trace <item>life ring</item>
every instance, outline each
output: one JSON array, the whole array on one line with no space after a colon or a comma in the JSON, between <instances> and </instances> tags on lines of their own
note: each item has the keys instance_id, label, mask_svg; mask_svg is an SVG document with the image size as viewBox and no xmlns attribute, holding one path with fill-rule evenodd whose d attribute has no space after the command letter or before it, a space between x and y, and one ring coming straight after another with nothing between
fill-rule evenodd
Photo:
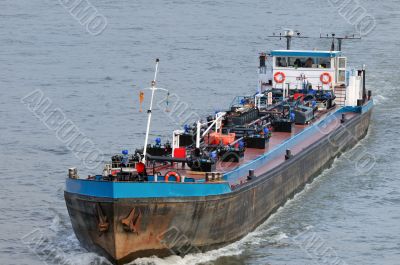
<instances>
[{"instance_id":1,"label":"life ring","mask_svg":"<svg viewBox=\"0 0 400 265\"><path fill-rule=\"evenodd\" d=\"M176 182L180 182L181 180L181 176L179 175L180 174L174 171L170 171L168 172L167 172L164 178L164 181L167 182L169 181L169 177L172 176L174 176L176 178Z\"/></svg>"},{"instance_id":2,"label":"life ring","mask_svg":"<svg viewBox=\"0 0 400 265\"><path fill-rule=\"evenodd\" d=\"M332 82L332 77L329 73L325 72L321 74L320 79L321 82L326 85Z\"/></svg>"},{"instance_id":3,"label":"life ring","mask_svg":"<svg viewBox=\"0 0 400 265\"><path fill-rule=\"evenodd\" d=\"M286 77L286 75L282 72L276 72L274 75L274 81L277 83L283 83L285 81Z\"/></svg>"},{"instance_id":4,"label":"life ring","mask_svg":"<svg viewBox=\"0 0 400 265\"><path fill-rule=\"evenodd\" d=\"M145 172L145 164L143 162L140 162L136 163L135 167L138 173L141 174Z\"/></svg>"}]
</instances>

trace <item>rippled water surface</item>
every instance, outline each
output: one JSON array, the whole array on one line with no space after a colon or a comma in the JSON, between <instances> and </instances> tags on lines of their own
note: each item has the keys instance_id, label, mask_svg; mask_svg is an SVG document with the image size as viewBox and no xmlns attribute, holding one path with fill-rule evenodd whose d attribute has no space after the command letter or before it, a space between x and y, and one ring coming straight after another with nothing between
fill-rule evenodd
<instances>
[{"instance_id":1,"label":"rippled water surface","mask_svg":"<svg viewBox=\"0 0 400 265\"><path fill-rule=\"evenodd\" d=\"M145 128L145 113L139 113L138 90L148 86L152 76L154 58L161 58L159 85L178 95L184 112L192 111L201 115L219 110L228 105L234 96L251 93L255 90L258 52L284 47L284 42L266 37L287 27L300 30L304 35L318 37L320 32L354 33L354 26L344 20L328 1L198 1L90 0L91 4L107 19L108 25L100 35L93 36L61 5L67 1L1 0L0 5L0 179L0 263L5 265L73 264L109 264L104 259L81 248L71 228L63 197L64 180L69 166L78 166L83 174L94 173L85 171L81 160L56 137L56 132L50 129L21 102L21 98L38 89L51 101L53 110L58 108L106 155L142 145ZM151 258L135 260L135 264L260 264L400 264L400 177L398 171L400 155L399 120L399 49L400 3L396 0L379 2L368 0L357 3L376 19L376 28L360 41L345 42L343 47L351 65L367 64L368 86L373 92L376 104L369 134L359 145L376 157L376 165L367 173L358 173L350 156L343 156L336 160L332 168L326 171L257 230L242 240L224 248L202 254L189 255L183 258L173 256L165 259ZM173 129L179 128L176 116L164 113L163 103L157 107L153 121L152 139L159 135L168 137ZM311 38L293 41L294 48L329 48L329 41ZM36 253L27 242L32 239L32 232L40 237L51 249Z\"/></svg>"}]
</instances>

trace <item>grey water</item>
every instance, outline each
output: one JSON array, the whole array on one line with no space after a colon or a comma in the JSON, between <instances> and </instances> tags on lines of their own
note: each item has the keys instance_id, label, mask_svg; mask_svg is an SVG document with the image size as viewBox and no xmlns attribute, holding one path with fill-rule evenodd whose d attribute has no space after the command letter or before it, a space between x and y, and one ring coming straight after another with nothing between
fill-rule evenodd
<instances>
[{"instance_id":1,"label":"grey water","mask_svg":"<svg viewBox=\"0 0 400 265\"><path fill-rule=\"evenodd\" d=\"M77 166L81 175L99 173L88 169L78 151L70 149L43 117L32 111L22 99L34 91L41 93L51 104L45 112L59 111L99 150L108 155L143 145L146 119L146 112L139 112L139 91L148 86L153 77L154 59L161 58L158 85L171 91L169 107L162 91L157 95L150 141L159 136L167 140L173 129L180 129L187 113L203 116L228 106L234 96L252 93L256 90L258 53L286 47L284 41L266 37L287 27L298 30L310 38L293 40L293 49L330 49L330 40L319 39L320 33L354 34L356 25L338 10L338 1L313 0L291 1L254 0L194 1L94 0L88 1L107 22L105 29L97 35L90 34L85 24L75 18L65 6L68 1L2 0L0 6L0 264L9 265L71 264L84 265L109 265L105 259L87 251L80 246L72 230L63 197L64 181L69 167ZM132 264L338 264L400 264L400 176L398 168L400 159L399 52L400 2L396 0L382 1L365 0L351 2L374 19L377 25L360 40L344 42L343 49L351 66L367 65L367 88L373 91L375 106L369 133L358 147L374 157L374 165L366 172L360 172L351 154L343 155L300 194L290 201L254 232L239 242L210 252L182 257L174 256L162 259L153 257L136 260ZM150 95L146 92L143 108L147 108ZM181 103L170 112L164 110L174 107L174 102Z\"/></svg>"}]
</instances>

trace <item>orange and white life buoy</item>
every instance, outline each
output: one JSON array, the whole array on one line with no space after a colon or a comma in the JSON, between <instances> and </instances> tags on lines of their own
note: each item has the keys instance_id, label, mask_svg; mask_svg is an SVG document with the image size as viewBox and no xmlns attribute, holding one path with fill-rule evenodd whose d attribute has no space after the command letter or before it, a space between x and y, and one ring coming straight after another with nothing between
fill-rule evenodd
<instances>
[{"instance_id":1,"label":"orange and white life buoy","mask_svg":"<svg viewBox=\"0 0 400 265\"><path fill-rule=\"evenodd\" d=\"M286 77L286 75L282 72L276 72L274 75L274 81L277 83L283 83L285 81Z\"/></svg>"},{"instance_id":2,"label":"orange and white life buoy","mask_svg":"<svg viewBox=\"0 0 400 265\"><path fill-rule=\"evenodd\" d=\"M164 181L167 182L169 181L169 177L172 176L174 176L176 180L176 182L181 182L181 176L179 175L180 174L174 171L170 171L168 172L167 172L164 178Z\"/></svg>"},{"instance_id":3,"label":"orange and white life buoy","mask_svg":"<svg viewBox=\"0 0 400 265\"><path fill-rule=\"evenodd\" d=\"M326 85L332 82L332 77L329 73L325 72L321 74L320 79L321 82Z\"/></svg>"}]
</instances>

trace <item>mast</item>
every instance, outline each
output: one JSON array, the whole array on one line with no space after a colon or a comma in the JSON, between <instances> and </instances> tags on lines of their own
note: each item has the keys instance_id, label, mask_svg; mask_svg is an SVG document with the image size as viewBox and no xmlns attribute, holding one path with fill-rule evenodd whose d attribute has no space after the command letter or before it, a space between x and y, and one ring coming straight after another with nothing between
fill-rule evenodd
<instances>
[{"instance_id":1,"label":"mast","mask_svg":"<svg viewBox=\"0 0 400 265\"><path fill-rule=\"evenodd\" d=\"M361 39L361 36L355 36L355 34L354 34L351 36L336 36L335 32L334 34L333 32L330 37L329 34L326 34L326 36L322 36L322 34L320 34L320 38L323 39L332 39L331 50L331 51L335 51L335 41L336 39L338 44L337 51L342 51L342 44L343 40L350 40Z\"/></svg>"},{"instance_id":2,"label":"mast","mask_svg":"<svg viewBox=\"0 0 400 265\"><path fill-rule=\"evenodd\" d=\"M150 130L151 118L152 114L152 110L154 95L156 90L161 90L168 91L168 90L161 88L157 88L156 85L156 81L158 70L159 63L159 59L157 57L156 62L154 77L153 81L151 83L151 87L147 89L149 89L152 91L150 105L148 112L147 110L148 116L147 127L146 131L144 147L143 151L143 155L142 162L145 163L146 161L147 150L148 140Z\"/></svg>"},{"instance_id":3,"label":"mast","mask_svg":"<svg viewBox=\"0 0 400 265\"><path fill-rule=\"evenodd\" d=\"M291 48L291 42L293 34L292 33L294 32L290 31L285 31L285 35L287 42L287 50L290 50Z\"/></svg>"},{"instance_id":4,"label":"mast","mask_svg":"<svg viewBox=\"0 0 400 265\"><path fill-rule=\"evenodd\" d=\"M282 38L286 38L286 45L287 50L291 50L292 46L291 44L292 42L292 38L309 38L307 37L301 36L301 33L297 31L294 31L290 29L285 29L283 35L281 34L283 33L279 33L279 35L276 35L274 32L272 36L267 36L270 37L276 37L280 39L281 40Z\"/></svg>"}]
</instances>

